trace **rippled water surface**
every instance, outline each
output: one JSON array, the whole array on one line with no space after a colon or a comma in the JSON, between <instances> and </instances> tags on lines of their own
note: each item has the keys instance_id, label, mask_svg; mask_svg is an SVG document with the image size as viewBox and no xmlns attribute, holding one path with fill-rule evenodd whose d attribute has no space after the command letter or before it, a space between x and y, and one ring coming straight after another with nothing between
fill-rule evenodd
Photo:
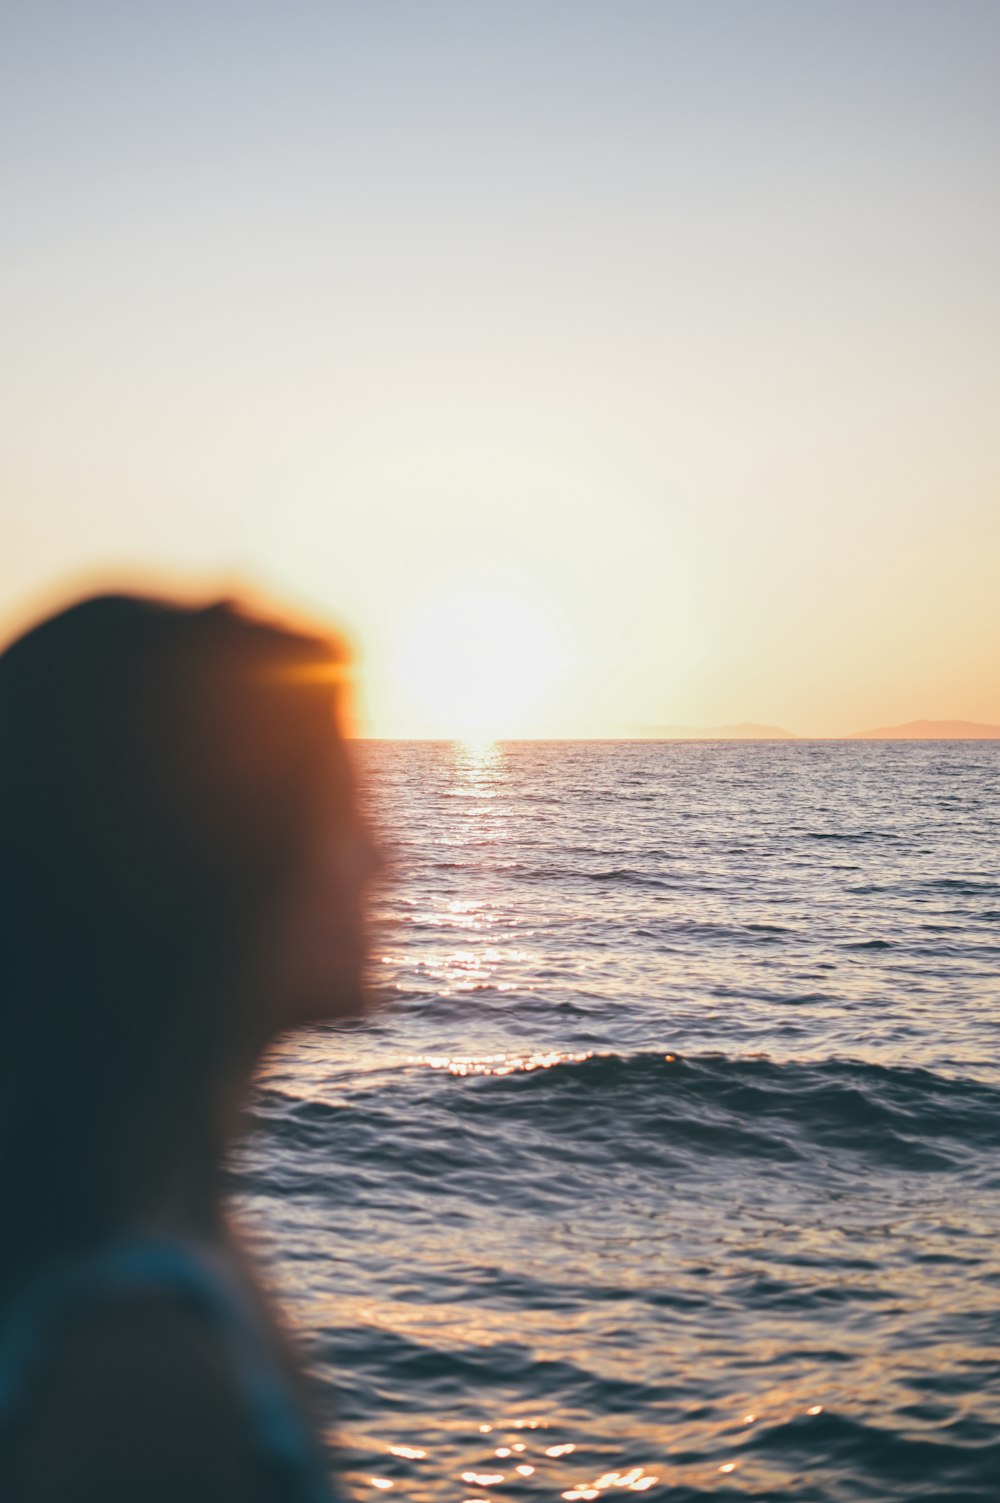
<instances>
[{"instance_id":1,"label":"rippled water surface","mask_svg":"<svg viewBox=\"0 0 1000 1503\"><path fill-rule=\"evenodd\" d=\"M1000 1491L1000 743L782 744L540 743L485 747L371 742L359 748L368 797L393 859L393 881L378 898L376 964L382 1011L352 1030L319 1029L282 1047L266 1069L257 1104L259 1128L237 1167L243 1212L268 1248L292 1314L312 1342L352 1492L426 1499L764 1498L777 1500L998 1499Z\"/></svg>"}]
</instances>

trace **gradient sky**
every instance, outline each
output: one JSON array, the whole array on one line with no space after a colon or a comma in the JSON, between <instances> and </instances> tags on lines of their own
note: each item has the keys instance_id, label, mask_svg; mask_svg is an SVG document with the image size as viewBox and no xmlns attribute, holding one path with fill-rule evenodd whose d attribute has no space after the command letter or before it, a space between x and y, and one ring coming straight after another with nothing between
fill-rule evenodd
<instances>
[{"instance_id":1,"label":"gradient sky","mask_svg":"<svg viewBox=\"0 0 1000 1503\"><path fill-rule=\"evenodd\" d=\"M384 735L462 732L462 678L493 684L497 734L618 734L638 724L767 721L803 734L834 734L921 717L1000 720L1000 7L994 0L456 0L283 0L273 3L17 0L0 11L2 543L0 618L8 630L44 601L86 583L149 573L243 580L347 626L358 644L367 728Z\"/></svg>"}]
</instances>

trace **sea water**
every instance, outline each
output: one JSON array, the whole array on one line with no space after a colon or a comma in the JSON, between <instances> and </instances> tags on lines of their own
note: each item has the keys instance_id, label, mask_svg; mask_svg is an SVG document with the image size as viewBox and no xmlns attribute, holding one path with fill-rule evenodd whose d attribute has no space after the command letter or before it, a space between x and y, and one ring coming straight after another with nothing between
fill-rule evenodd
<instances>
[{"instance_id":1,"label":"sea water","mask_svg":"<svg viewBox=\"0 0 1000 1503\"><path fill-rule=\"evenodd\" d=\"M391 863L374 911L376 1015L350 1028L318 1028L281 1046L265 1068L254 1108L257 1128L236 1165L238 1201L324 1383L324 1414L353 1495L417 1500L607 1498L829 1500L998 1499L1000 1476L1000 743L523 743L492 745L361 743L357 749L366 798Z\"/></svg>"}]
</instances>

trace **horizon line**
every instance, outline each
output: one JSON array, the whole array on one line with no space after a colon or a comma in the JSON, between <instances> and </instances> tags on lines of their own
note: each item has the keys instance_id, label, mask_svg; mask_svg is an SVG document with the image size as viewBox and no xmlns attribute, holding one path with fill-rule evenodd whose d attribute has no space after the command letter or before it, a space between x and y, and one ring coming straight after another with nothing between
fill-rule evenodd
<instances>
[{"instance_id":1,"label":"horizon line","mask_svg":"<svg viewBox=\"0 0 1000 1503\"><path fill-rule=\"evenodd\" d=\"M719 742L770 742L915 741L1000 741L1000 724L957 719L939 720L920 719L837 735L800 735L775 725L750 722L727 723L712 727L650 726L648 735L639 731L628 734L604 735L597 734L513 736L461 735L386 735L370 732L350 732L346 739L362 741L423 742L430 744L470 744L598 742L615 743L638 742L681 742L696 743ZM689 730L691 734L657 734L657 730L681 732ZM745 729L749 734L739 735Z\"/></svg>"},{"instance_id":2,"label":"horizon line","mask_svg":"<svg viewBox=\"0 0 1000 1503\"><path fill-rule=\"evenodd\" d=\"M878 742L887 743L922 742L947 744L961 742L1000 742L1000 729L995 736L900 736L853 733L842 735L804 735L790 734L782 737L692 736L554 735L478 737L434 735L417 735L349 734L344 738L351 741L411 743L434 745L484 745L566 743L570 742L620 744L794 744Z\"/></svg>"}]
</instances>

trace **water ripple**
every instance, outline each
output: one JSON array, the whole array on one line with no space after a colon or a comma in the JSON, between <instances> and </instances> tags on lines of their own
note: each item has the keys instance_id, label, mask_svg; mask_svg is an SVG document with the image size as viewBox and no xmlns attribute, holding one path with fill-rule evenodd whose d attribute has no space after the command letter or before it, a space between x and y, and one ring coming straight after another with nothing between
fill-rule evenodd
<instances>
[{"instance_id":1,"label":"water ripple","mask_svg":"<svg viewBox=\"0 0 1000 1503\"><path fill-rule=\"evenodd\" d=\"M257 1129L232 1167L238 1204L316 1357L321 1403L352 1491L420 1499L565 1498L567 1503L635 1493L678 1500L995 1500L1000 1465L1000 1001L996 843L1000 748L993 745L692 745L538 743L489 748L376 744L361 749L370 808L391 847L394 884L377 897L377 1014L346 1032L323 1027L280 1046L266 1066L252 1113Z\"/></svg>"}]
</instances>

